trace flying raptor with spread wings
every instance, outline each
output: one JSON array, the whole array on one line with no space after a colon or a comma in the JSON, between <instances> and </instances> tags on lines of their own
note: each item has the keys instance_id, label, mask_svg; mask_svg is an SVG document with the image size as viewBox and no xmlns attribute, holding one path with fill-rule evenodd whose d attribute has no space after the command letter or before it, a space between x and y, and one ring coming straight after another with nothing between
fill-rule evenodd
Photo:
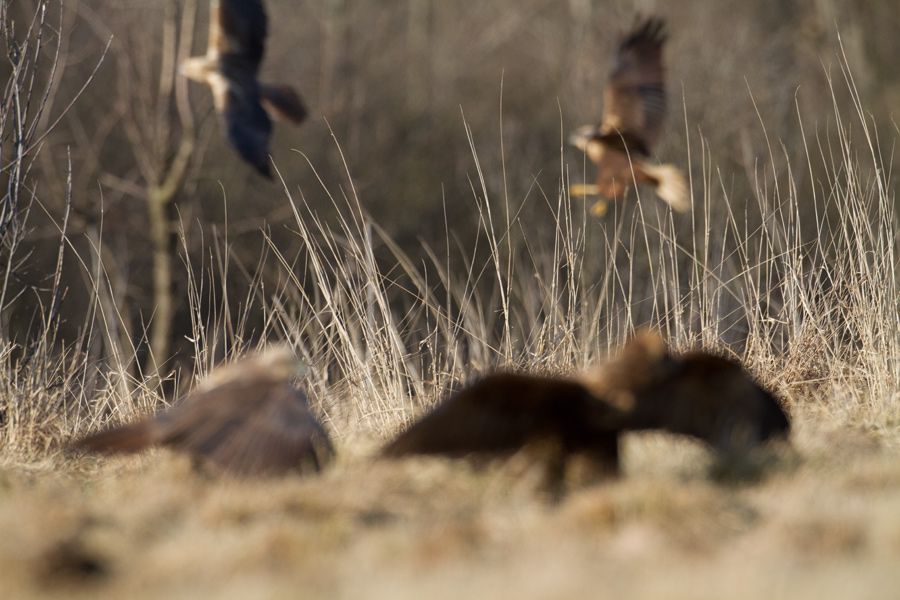
<instances>
[{"instance_id":1,"label":"flying raptor with spread wings","mask_svg":"<svg viewBox=\"0 0 900 600\"><path fill-rule=\"evenodd\" d=\"M229 140L242 157L266 177L272 177L269 156L269 143L272 132L272 118L282 118L298 124L306 117L306 110L297 92L291 86L264 84L257 79L267 35L267 17L261 0L210 0L210 28L207 55L191 58L181 64L181 74L193 80L207 83L211 88L216 109L221 117Z\"/></svg>"},{"instance_id":2,"label":"flying raptor with spread wings","mask_svg":"<svg viewBox=\"0 0 900 600\"><path fill-rule=\"evenodd\" d=\"M111 454L140 452L153 446L168 447L229 473L242 476L275 475L291 471L318 472L331 458L334 452L329 436L310 410L304 393L290 383L301 367L289 348L281 347L243 359L231 365L217 368L180 403L160 413L129 424L111 427L78 440L72 446L74 450Z\"/></svg>"},{"instance_id":3,"label":"flying raptor with spread wings","mask_svg":"<svg viewBox=\"0 0 900 600\"><path fill-rule=\"evenodd\" d=\"M601 196L590 211L597 216L605 215L609 200L621 199L632 186L647 183L655 186L656 194L676 211L685 213L690 207L689 190L681 172L676 166L652 164L649 160L651 149L658 139L666 111L665 71L662 55L666 35L663 20L656 18L649 18L639 24L620 41L614 67L604 90L604 109L600 124L581 127L570 138L570 143L583 151L598 168L596 184L574 185L570 187L570 196Z\"/></svg>"}]
</instances>

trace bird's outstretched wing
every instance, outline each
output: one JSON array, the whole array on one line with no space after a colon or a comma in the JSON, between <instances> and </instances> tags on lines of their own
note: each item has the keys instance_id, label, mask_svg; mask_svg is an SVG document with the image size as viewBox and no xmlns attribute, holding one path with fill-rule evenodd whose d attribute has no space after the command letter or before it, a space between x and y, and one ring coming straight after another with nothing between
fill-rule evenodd
<instances>
[{"instance_id":1,"label":"bird's outstretched wing","mask_svg":"<svg viewBox=\"0 0 900 600\"><path fill-rule=\"evenodd\" d=\"M269 144L273 129L271 120L261 103L258 83L251 79L236 79L227 81L227 85L219 92L223 96L221 102L222 110L221 114L229 140L243 159L255 167L262 175L272 178L269 154Z\"/></svg>"},{"instance_id":2,"label":"bird's outstretched wing","mask_svg":"<svg viewBox=\"0 0 900 600\"><path fill-rule=\"evenodd\" d=\"M153 419L144 419L134 423L108 428L85 436L69 444L69 448L78 451L106 454L114 454L135 453L143 451L157 443L156 435L157 431Z\"/></svg>"},{"instance_id":3,"label":"bird's outstretched wing","mask_svg":"<svg viewBox=\"0 0 900 600\"><path fill-rule=\"evenodd\" d=\"M591 436L605 440L616 433L605 432L597 424L609 409L590 394L586 387L577 382L564 379L521 374L501 373L490 375L450 396L399 435L382 450L385 456L399 456L417 454L434 454L450 456L464 456L470 454L503 454L515 452L529 442L552 436L563 442L582 447L589 446L595 441Z\"/></svg>"},{"instance_id":4,"label":"bird's outstretched wing","mask_svg":"<svg viewBox=\"0 0 900 600\"><path fill-rule=\"evenodd\" d=\"M226 67L244 69L255 75L263 58L267 33L267 17L261 0L210 0L210 31L207 55L219 57Z\"/></svg>"},{"instance_id":5,"label":"bird's outstretched wing","mask_svg":"<svg viewBox=\"0 0 900 600\"><path fill-rule=\"evenodd\" d=\"M665 73L662 58L663 45L666 39L663 20L657 18L649 18L642 22L620 42L615 64L604 91L604 111L598 135L613 145L625 145L630 152L646 155L658 138L666 110Z\"/></svg>"}]
</instances>

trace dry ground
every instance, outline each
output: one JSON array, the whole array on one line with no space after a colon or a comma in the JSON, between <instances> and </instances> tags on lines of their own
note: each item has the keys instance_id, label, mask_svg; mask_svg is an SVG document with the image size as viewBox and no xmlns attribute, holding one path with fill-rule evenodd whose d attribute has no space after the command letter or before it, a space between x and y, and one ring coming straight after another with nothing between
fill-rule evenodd
<instances>
[{"instance_id":1,"label":"dry ground","mask_svg":"<svg viewBox=\"0 0 900 600\"><path fill-rule=\"evenodd\" d=\"M364 448L346 450L341 462L318 478L239 482L195 472L185 460L162 451L131 459L5 465L0 472L0 569L6 597L337 597L360 598L484 597L849 598L895 598L900 585L900 472L896 436L868 432L809 414L799 417L793 451L779 451L760 480L721 481L712 476L710 457L699 446L656 435L633 436L626 441L625 475L618 481L573 490L559 503L550 502L535 485L535 474L515 459L479 473L469 464L437 460L373 462Z\"/></svg>"}]
</instances>

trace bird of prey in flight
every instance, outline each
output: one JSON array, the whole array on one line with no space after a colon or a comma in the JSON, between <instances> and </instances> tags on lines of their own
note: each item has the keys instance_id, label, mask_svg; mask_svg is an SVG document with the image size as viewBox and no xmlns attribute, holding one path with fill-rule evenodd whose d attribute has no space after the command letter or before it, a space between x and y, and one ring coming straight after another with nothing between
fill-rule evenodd
<instances>
[{"instance_id":1,"label":"bird of prey in flight","mask_svg":"<svg viewBox=\"0 0 900 600\"><path fill-rule=\"evenodd\" d=\"M208 84L212 91L215 107L220 116L229 140L243 159L266 177L272 177L269 155L269 144L272 132L272 118L285 119L297 124L303 121L307 112L297 92L289 86L262 83L257 79L267 35L267 18L262 0L210 0L210 30L206 56L191 58L182 63L180 72L190 79Z\"/></svg>"},{"instance_id":2,"label":"bird of prey in flight","mask_svg":"<svg viewBox=\"0 0 900 600\"><path fill-rule=\"evenodd\" d=\"M663 20L657 18L648 18L639 24L620 41L615 63L604 90L604 108L600 124L581 127L569 139L570 143L583 151L598 168L596 183L570 186L570 197L600 196L590 211L597 217L605 214L610 200L621 199L632 186L644 183L653 185L658 196L676 211L685 213L690 207L689 191L683 175L676 166L653 164L650 160L650 153L659 136L666 111L665 71L662 54L666 37Z\"/></svg>"},{"instance_id":3,"label":"bird of prey in flight","mask_svg":"<svg viewBox=\"0 0 900 600\"><path fill-rule=\"evenodd\" d=\"M182 401L169 409L133 423L109 428L76 441L70 446L76 450L108 454L136 453L153 446L169 447L226 472L241 476L275 475L291 471L316 473L331 459L333 450L329 436L308 407L306 395L290 383L302 369L289 347L278 347L217 369Z\"/></svg>"}]
</instances>

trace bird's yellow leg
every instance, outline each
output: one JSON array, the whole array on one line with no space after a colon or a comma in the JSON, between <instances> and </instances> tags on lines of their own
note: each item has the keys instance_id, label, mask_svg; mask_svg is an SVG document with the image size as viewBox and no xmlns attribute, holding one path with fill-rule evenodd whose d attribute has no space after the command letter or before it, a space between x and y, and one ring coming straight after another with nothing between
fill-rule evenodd
<instances>
[{"instance_id":1,"label":"bird's yellow leg","mask_svg":"<svg viewBox=\"0 0 900 600\"><path fill-rule=\"evenodd\" d=\"M575 184L570 186L569 191L570 197L583 197L599 195L599 187L595 184Z\"/></svg>"},{"instance_id":2,"label":"bird's yellow leg","mask_svg":"<svg viewBox=\"0 0 900 600\"><path fill-rule=\"evenodd\" d=\"M604 199L600 199L593 204L590 209L590 213L594 216L600 218L604 217L608 210L609 202Z\"/></svg>"}]
</instances>

